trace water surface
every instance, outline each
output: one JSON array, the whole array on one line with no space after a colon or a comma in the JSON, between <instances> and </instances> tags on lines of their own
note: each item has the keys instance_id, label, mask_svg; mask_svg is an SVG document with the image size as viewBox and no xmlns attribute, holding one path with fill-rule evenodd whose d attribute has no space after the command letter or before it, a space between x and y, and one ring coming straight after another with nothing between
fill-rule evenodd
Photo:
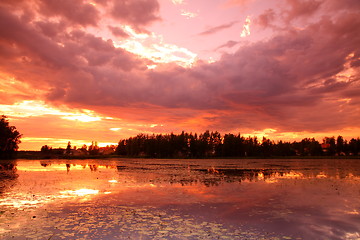
<instances>
[{"instance_id":1,"label":"water surface","mask_svg":"<svg viewBox=\"0 0 360 240\"><path fill-rule=\"evenodd\" d=\"M4 239L360 239L360 160L303 159L299 160L278 159L256 160L252 159L200 160L101 159L97 160L21 160L0 163L0 237Z\"/></svg>"}]
</instances>

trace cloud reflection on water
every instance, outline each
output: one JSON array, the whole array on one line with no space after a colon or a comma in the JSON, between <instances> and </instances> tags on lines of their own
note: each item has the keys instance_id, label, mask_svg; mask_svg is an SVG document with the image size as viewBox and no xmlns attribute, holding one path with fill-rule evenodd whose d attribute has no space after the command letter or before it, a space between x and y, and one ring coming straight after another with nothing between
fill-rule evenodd
<instances>
[{"instance_id":1,"label":"cloud reflection on water","mask_svg":"<svg viewBox=\"0 0 360 240\"><path fill-rule=\"evenodd\" d=\"M346 237L351 239L359 233L360 211L360 172L359 163L355 161L316 160L300 162L295 160L159 160L124 159L119 161L111 160L82 160L76 161L60 160L38 161L18 161L11 170L3 170L0 176L4 179L2 187L3 192L0 196L0 206L4 218L25 220L20 211L24 211L29 214L47 212L47 217L54 218L59 214L67 215L69 210L79 212L84 206L95 212L95 209L104 209L116 215L121 213L140 221L140 214L136 217L123 212L130 208L141 209L152 216L159 211L180 215L183 220L185 215L193 216L197 221L218 222L227 226L241 226L261 228L267 231L288 236L315 237L319 234L336 239ZM105 222L109 220L105 213L101 217ZM1 235L6 232L0 223ZM86 218L80 217L79 221L87 221ZM111 210L111 206L118 206L118 208ZM16 229L14 222L11 229ZM6 178L9 174L14 177Z\"/></svg>"}]
</instances>

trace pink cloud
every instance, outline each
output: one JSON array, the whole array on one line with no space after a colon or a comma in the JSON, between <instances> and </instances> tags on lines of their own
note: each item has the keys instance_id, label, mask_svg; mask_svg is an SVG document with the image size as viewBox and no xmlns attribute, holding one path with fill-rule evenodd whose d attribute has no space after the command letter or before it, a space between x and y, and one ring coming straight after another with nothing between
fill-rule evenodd
<instances>
[{"instance_id":1,"label":"pink cloud","mask_svg":"<svg viewBox=\"0 0 360 240\"><path fill-rule=\"evenodd\" d=\"M290 9L289 11L285 11L287 20L290 21L296 18L303 17L307 17L312 15L313 14L321 7L322 3L321 1L311 0L302 1L300 0L287 0L288 4L290 5Z\"/></svg>"},{"instance_id":2,"label":"pink cloud","mask_svg":"<svg viewBox=\"0 0 360 240\"><path fill-rule=\"evenodd\" d=\"M216 48L215 50L218 50L222 48L231 48L241 43L239 42L241 41L236 41L230 40L224 44L221 45Z\"/></svg>"},{"instance_id":3,"label":"pink cloud","mask_svg":"<svg viewBox=\"0 0 360 240\"><path fill-rule=\"evenodd\" d=\"M329 1L326 1L326 3L332 11L337 11L340 9L349 9L353 10L358 9L360 8L360 2L356 0L346 0L340 1L333 0Z\"/></svg>"},{"instance_id":4,"label":"pink cloud","mask_svg":"<svg viewBox=\"0 0 360 240\"><path fill-rule=\"evenodd\" d=\"M231 6L232 5L239 5L243 6L247 4L248 4L254 0L228 0L226 4Z\"/></svg>"},{"instance_id":5,"label":"pink cloud","mask_svg":"<svg viewBox=\"0 0 360 240\"><path fill-rule=\"evenodd\" d=\"M267 27L271 27L273 24L274 19L275 21L276 16L275 11L272 9L267 9L264 13L260 14L255 20L255 23L261 26L262 27L266 28Z\"/></svg>"},{"instance_id":6,"label":"pink cloud","mask_svg":"<svg viewBox=\"0 0 360 240\"><path fill-rule=\"evenodd\" d=\"M238 21L234 21L226 24L223 24L218 26L212 27L208 29L207 30L200 33L198 34L201 35L207 35L214 34L225 29L229 28L238 23Z\"/></svg>"},{"instance_id":7,"label":"pink cloud","mask_svg":"<svg viewBox=\"0 0 360 240\"><path fill-rule=\"evenodd\" d=\"M43 34L48 37L53 38L57 37L59 34L63 33L66 29L67 24L66 24L63 22L56 22L42 21L38 21L40 22L36 22L36 26L40 29Z\"/></svg>"},{"instance_id":8,"label":"pink cloud","mask_svg":"<svg viewBox=\"0 0 360 240\"><path fill-rule=\"evenodd\" d=\"M124 38L129 37L129 36L125 31L118 27L108 26L111 31L115 36Z\"/></svg>"},{"instance_id":9,"label":"pink cloud","mask_svg":"<svg viewBox=\"0 0 360 240\"><path fill-rule=\"evenodd\" d=\"M119 1L114 1L112 12L112 16L115 18L123 21L134 26L143 26L147 25L152 22L160 19L158 15L159 9L159 4L157 0L135 0L137 1L129 0L123 0Z\"/></svg>"},{"instance_id":10,"label":"pink cloud","mask_svg":"<svg viewBox=\"0 0 360 240\"><path fill-rule=\"evenodd\" d=\"M360 21L357 14L350 10L331 17L323 13L322 17L298 29L290 25L280 31L275 31L273 35L266 40L240 45L235 53L223 54L218 61L211 64L200 61L191 68L186 68L173 64L160 64L153 70L146 68L151 61L137 56L123 49L114 47L112 40L87 31L78 25L98 26L97 12L92 20L87 18L86 7L93 8L79 1L79 16L75 16L70 10L71 3L67 2L57 10L55 1L42 2L40 14L60 16L61 20L56 23L51 20L32 21L15 14L7 4L0 8L0 70L33 87L30 92L20 91L5 98L26 99L30 97L44 100L55 105L65 105L95 110L111 116L138 122L168 122L172 127L166 130L179 130L213 129L223 131L230 131L234 129L258 129L271 128L287 131L310 131L335 129L358 125L360 93L358 76L359 56L358 45L360 38L358 32ZM159 6L157 1L117 1L111 14L122 23L143 27L158 19L157 13ZM292 19L310 16L304 9L314 4L318 7L314 11L321 11L322 5L312 1L303 2L289 1ZM278 19L276 13L270 9L258 16L258 25L270 26ZM343 81L338 81L338 74L345 70L346 64L355 67L352 77ZM208 30L212 33L233 26L234 22ZM126 37L119 28L111 27L112 34ZM239 41L228 41L223 47L233 47L238 46ZM112 6L109 0L101 6ZM6 101L1 95L0 101Z\"/></svg>"},{"instance_id":11,"label":"pink cloud","mask_svg":"<svg viewBox=\"0 0 360 240\"><path fill-rule=\"evenodd\" d=\"M99 13L93 5L80 1L65 0L61 1L53 0L40 0L40 10L44 15L51 16L61 16L65 17L68 21L82 25L86 26L87 25L96 25L99 20Z\"/></svg>"}]
</instances>

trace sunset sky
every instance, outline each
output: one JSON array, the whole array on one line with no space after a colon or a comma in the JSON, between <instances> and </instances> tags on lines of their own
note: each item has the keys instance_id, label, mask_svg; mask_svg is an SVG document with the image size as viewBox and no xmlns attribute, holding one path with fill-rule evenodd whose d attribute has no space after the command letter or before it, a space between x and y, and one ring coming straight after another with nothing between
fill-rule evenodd
<instances>
[{"instance_id":1,"label":"sunset sky","mask_svg":"<svg viewBox=\"0 0 360 240\"><path fill-rule=\"evenodd\" d=\"M218 131L223 134L231 133L287 140L300 140L305 137L314 137L321 142L323 137L343 135L346 139L360 136L360 0L151 0L0 0L0 113L9 117L11 125L15 125L23 136L20 150L38 150L45 144L55 147L65 147L68 141L77 146L96 140L100 145L115 144L121 139L143 133L147 134L191 132Z\"/></svg>"}]
</instances>

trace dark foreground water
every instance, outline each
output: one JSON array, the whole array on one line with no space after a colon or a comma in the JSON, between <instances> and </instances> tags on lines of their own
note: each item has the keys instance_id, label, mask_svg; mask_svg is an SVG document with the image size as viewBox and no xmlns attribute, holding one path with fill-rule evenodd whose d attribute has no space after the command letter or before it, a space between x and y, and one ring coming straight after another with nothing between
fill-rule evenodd
<instances>
[{"instance_id":1,"label":"dark foreground water","mask_svg":"<svg viewBox=\"0 0 360 240\"><path fill-rule=\"evenodd\" d=\"M12 162L0 162L0 239L207 239L360 239L360 160L284 160L194 160L101 159L97 160L20 160Z\"/></svg>"}]
</instances>

